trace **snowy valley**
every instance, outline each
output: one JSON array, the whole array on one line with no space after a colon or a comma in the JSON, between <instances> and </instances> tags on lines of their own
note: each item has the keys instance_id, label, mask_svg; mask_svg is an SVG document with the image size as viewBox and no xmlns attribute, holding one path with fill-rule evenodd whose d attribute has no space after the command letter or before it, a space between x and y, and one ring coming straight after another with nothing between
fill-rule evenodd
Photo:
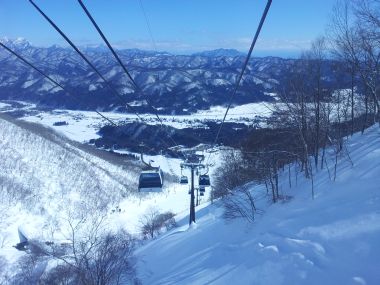
<instances>
[{"instance_id":1,"label":"snowy valley","mask_svg":"<svg viewBox=\"0 0 380 285\"><path fill-rule=\"evenodd\" d=\"M380 285L380 0L240 1L104 1L23 1L1 0L0 5L0 168L0 285L272 285Z\"/></svg>"}]
</instances>

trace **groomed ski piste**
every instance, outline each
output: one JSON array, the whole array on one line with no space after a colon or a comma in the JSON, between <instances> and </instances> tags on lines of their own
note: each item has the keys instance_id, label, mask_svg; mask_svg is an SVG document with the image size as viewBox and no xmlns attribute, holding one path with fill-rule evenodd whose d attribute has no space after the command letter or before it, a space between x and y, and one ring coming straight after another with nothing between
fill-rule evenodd
<instances>
[{"instance_id":1,"label":"groomed ski piste","mask_svg":"<svg viewBox=\"0 0 380 285\"><path fill-rule=\"evenodd\" d=\"M336 181L331 181L327 167L314 174L315 198L311 198L311 180L298 176L297 186L293 176L293 187L289 189L287 173L283 174L280 185L282 194L292 197L289 201L272 204L269 197L258 199L255 206L264 212L256 217L255 223L249 224L241 219L227 221L223 219L223 208L220 201L200 207L196 211L197 222L189 228L187 216L178 217L180 226L139 248L136 253L139 262L138 275L143 284L261 284L265 285L310 284L362 284L373 285L380 284L380 127L376 125L366 130L363 136L359 132L348 139L347 146L348 154L341 156L338 163ZM252 186L251 190L258 198L267 192L262 186ZM331 160L327 160L331 172L333 152L330 148Z\"/></svg>"}]
</instances>

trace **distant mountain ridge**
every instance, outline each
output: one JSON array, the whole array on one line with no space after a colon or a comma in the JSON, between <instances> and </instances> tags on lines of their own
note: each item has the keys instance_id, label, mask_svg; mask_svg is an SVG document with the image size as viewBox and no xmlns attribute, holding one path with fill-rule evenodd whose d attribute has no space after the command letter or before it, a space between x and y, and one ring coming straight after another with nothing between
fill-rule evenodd
<instances>
[{"instance_id":1,"label":"distant mountain ridge","mask_svg":"<svg viewBox=\"0 0 380 285\"><path fill-rule=\"evenodd\" d=\"M193 53L194 56L201 55L199 56L218 57L223 56L228 57L245 56L245 54L235 49L225 49L221 48L219 49L211 50L195 53Z\"/></svg>"},{"instance_id":2,"label":"distant mountain ridge","mask_svg":"<svg viewBox=\"0 0 380 285\"><path fill-rule=\"evenodd\" d=\"M148 98L161 113L184 113L209 108L210 106L226 104L235 84L245 56L238 51L229 49L220 49L187 55L176 55L165 52L145 51L137 49L125 49L116 51L143 92L136 94L130 81L107 49L102 46L85 47L81 49L91 61L124 98L123 102L110 91L102 81L72 49L55 45L50 47L35 47L25 40L20 38L15 40L3 39L3 43L19 53L55 79L69 90L71 95L66 94L43 78L6 51L0 48L0 99L15 99L32 101L44 106L76 109L125 110L125 101L142 111L153 111L145 103L144 99ZM251 58L238 93L233 103L238 104L273 100L272 93L277 92L284 81L285 77L295 60L275 57ZM70 96L76 96L75 100Z\"/></svg>"}]
</instances>

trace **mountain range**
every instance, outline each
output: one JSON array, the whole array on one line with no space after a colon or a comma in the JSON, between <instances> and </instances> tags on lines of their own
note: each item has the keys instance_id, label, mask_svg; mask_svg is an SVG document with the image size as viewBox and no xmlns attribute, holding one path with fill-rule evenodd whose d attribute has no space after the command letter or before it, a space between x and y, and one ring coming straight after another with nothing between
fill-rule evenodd
<instances>
[{"instance_id":1,"label":"mountain range","mask_svg":"<svg viewBox=\"0 0 380 285\"><path fill-rule=\"evenodd\" d=\"M118 92L122 99L114 94L93 70L70 48L55 45L50 47L37 47L22 39L13 40L3 39L4 44L25 58L64 86L68 93L53 85L39 74L4 49L0 49L0 100L23 100L33 102L45 107L92 110L109 110L128 111L124 108L127 103L140 111L152 111L152 105L161 113L178 114L188 113L218 105L224 105L228 102L245 58L244 54L236 50L222 49L197 53L189 55L177 55L164 52L146 51L135 49L123 49L116 51L141 90L136 92L128 78L109 52L104 46L86 47L80 48L86 56ZM275 57L266 57L262 58L252 58L249 63L238 92L233 100L234 105L262 101L272 101L274 95L284 83L286 76L296 59L286 59ZM147 106L145 98L149 100L151 105Z\"/></svg>"}]
</instances>

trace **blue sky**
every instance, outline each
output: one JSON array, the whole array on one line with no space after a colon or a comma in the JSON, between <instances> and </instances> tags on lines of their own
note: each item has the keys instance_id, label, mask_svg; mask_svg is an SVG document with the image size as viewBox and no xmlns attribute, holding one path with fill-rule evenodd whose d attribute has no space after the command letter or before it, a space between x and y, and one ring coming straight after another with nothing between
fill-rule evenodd
<instances>
[{"instance_id":1,"label":"blue sky","mask_svg":"<svg viewBox=\"0 0 380 285\"><path fill-rule=\"evenodd\" d=\"M219 48L233 48L243 51L247 51L267 0L85 0L83 1L113 45L122 48L154 49L139 1L143 4L150 23L157 50L164 50L177 53L188 53ZM331 13L335 0L274 0L261 34L256 51L256 55L294 55L309 47L310 41L323 34ZM22 36L37 46L48 46L54 44L64 45L64 41L60 37L37 12L27 0L0 0L0 37L16 38ZM76 0L35 0L42 10L46 12L71 39L78 45L93 45L100 44L101 40L82 10Z\"/></svg>"}]
</instances>

